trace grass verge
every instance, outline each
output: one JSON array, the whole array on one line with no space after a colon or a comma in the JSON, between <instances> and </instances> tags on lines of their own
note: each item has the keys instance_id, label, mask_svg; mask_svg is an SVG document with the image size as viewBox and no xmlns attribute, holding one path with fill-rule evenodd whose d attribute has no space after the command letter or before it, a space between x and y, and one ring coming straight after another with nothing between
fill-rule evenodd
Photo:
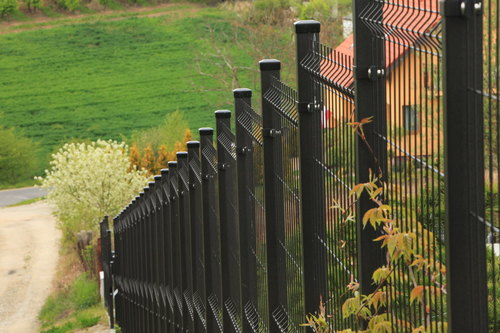
<instances>
[{"instance_id":1,"label":"grass verge","mask_svg":"<svg viewBox=\"0 0 500 333\"><path fill-rule=\"evenodd\" d=\"M54 282L53 290L45 302L38 316L42 326L41 333L61 333L72 332L99 324L106 325L108 320L105 309L100 302L98 283L95 279L89 277L87 273L83 272L80 264L74 250L63 247L60 251L59 267Z\"/></svg>"},{"instance_id":2,"label":"grass verge","mask_svg":"<svg viewBox=\"0 0 500 333\"><path fill-rule=\"evenodd\" d=\"M18 203L7 206L8 207L14 207L26 205L34 203L45 199L45 197L43 196L41 197L29 199L19 202Z\"/></svg>"}]
</instances>

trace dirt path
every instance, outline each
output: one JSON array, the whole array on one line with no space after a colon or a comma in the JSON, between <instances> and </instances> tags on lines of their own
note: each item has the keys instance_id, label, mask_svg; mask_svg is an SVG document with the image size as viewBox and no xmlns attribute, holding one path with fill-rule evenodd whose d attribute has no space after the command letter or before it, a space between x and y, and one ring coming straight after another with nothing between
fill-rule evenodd
<instances>
[{"instance_id":1,"label":"dirt path","mask_svg":"<svg viewBox=\"0 0 500 333\"><path fill-rule=\"evenodd\" d=\"M0 208L0 333L21 333L39 332L37 317L39 311L49 292L58 257L58 245L59 233L55 227L55 220L52 216L49 206L43 201L29 205L7 208Z\"/></svg>"},{"instance_id":2,"label":"dirt path","mask_svg":"<svg viewBox=\"0 0 500 333\"><path fill-rule=\"evenodd\" d=\"M0 35L3 34L15 33L32 30L48 29L64 25L102 21L114 21L126 19L132 17L159 17L165 15L179 13L195 13L203 6L194 4L189 4L189 8L175 9L182 3L170 3L147 7L132 7L121 10L106 10L90 14L69 15L61 18L52 18L43 16L37 17L33 17L30 21L16 22L0 22Z\"/></svg>"}]
</instances>

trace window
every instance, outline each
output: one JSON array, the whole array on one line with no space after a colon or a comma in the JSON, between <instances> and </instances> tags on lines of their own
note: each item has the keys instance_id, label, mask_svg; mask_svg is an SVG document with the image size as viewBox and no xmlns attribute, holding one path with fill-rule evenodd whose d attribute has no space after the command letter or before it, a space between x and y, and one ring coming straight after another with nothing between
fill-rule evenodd
<instances>
[{"instance_id":1,"label":"window","mask_svg":"<svg viewBox=\"0 0 500 333\"><path fill-rule=\"evenodd\" d=\"M415 105L404 105L403 108L404 122L405 130L412 131L417 131L419 128L419 119L417 109Z\"/></svg>"}]
</instances>

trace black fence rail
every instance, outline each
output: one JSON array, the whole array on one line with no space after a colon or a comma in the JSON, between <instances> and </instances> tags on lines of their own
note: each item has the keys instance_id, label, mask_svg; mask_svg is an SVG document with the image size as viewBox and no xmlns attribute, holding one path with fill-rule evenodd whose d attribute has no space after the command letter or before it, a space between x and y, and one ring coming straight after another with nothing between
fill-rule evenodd
<instances>
[{"instance_id":1,"label":"black fence rail","mask_svg":"<svg viewBox=\"0 0 500 333\"><path fill-rule=\"evenodd\" d=\"M187 142L187 152L181 152L113 221L115 257L113 267L116 321L124 332L305 332L306 315L324 305L327 324L332 331L366 329L369 320L356 314L345 317L344 303L358 292L364 295L374 293L382 306L365 305L373 317L378 314L389 332L497 332L500 328L500 266L499 185L498 171L500 142L498 88L498 2L449 1L419 0L378 1L354 0L354 34L335 49L321 44L319 21L300 21L295 24L297 48L297 90L280 80L281 63L271 58L260 62L262 101L260 111L252 105L252 90L234 89L235 113L225 110L215 111L216 129L200 128L198 141ZM390 245L384 249L374 238L386 236L395 230L411 238L412 254L394 258ZM390 208L381 225L366 224L366 213L383 205ZM371 197L366 191L357 197L358 184L371 184L381 190ZM373 282L373 275L382 268L391 277L378 284Z\"/></svg>"}]
</instances>

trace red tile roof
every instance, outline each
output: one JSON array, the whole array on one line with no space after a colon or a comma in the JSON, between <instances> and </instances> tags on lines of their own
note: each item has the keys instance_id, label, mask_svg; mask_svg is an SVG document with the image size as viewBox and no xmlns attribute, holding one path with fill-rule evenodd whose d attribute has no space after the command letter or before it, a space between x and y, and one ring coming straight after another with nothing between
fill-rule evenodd
<instances>
[{"instance_id":1,"label":"red tile roof","mask_svg":"<svg viewBox=\"0 0 500 333\"><path fill-rule=\"evenodd\" d=\"M375 12L371 10L373 18L369 12L364 18L365 20L371 22L375 21L375 25L369 25L373 28L376 24L376 30L372 28L374 36L384 39L385 46L386 68L389 71L405 53L413 48L428 49L431 51L439 45L436 41L432 41L439 32L439 22L441 17L438 10L439 6L438 0L394 0L393 2L384 2L383 13L383 22L380 23L380 19ZM333 65L328 64L329 59L321 62L321 70L323 75L333 82L337 82L342 81L342 86L346 87L351 86L354 80L352 74L348 78L338 73L342 71L332 69L341 65L337 64ZM354 54L353 34L343 41L332 53L329 57L330 59L353 58Z\"/></svg>"}]
</instances>

